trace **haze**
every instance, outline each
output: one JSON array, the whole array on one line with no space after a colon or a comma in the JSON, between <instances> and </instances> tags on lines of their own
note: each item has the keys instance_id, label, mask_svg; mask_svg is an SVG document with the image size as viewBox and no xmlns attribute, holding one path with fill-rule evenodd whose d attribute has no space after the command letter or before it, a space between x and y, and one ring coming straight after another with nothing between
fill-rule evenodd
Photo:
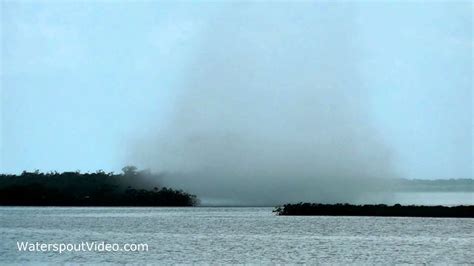
<instances>
[{"instance_id":1,"label":"haze","mask_svg":"<svg viewBox=\"0 0 474 266\"><path fill-rule=\"evenodd\" d=\"M1 172L20 172L24 170L117 170L128 163L166 173L161 183L184 188L211 199L270 204L287 201L310 200L333 202L362 200L389 178L473 178L472 91L472 2L451 3L331 3L327 2L295 3L209 3L134 2L112 3L2 2L2 130Z\"/></svg>"}]
</instances>

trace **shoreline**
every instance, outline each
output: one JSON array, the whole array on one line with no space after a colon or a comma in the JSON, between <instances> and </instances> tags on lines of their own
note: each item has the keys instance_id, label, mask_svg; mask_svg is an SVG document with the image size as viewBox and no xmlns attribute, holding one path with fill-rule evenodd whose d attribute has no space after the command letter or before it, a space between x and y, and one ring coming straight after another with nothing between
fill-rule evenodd
<instances>
[{"instance_id":1,"label":"shoreline","mask_svg":"<svg viewBox=\"0 0 474 266\"><path fill-rule=\"evenodd\" d=\"M279 216L362 216L385 217L414 217L437 218L474 218L474 205L459 205L450 207L438 205L437 206L415 205L399 205L401 204L389 205L382 204L374 205L362 205L340 204L329 204L307 203L298 203L296 204L287 204L277 207L273 211Z\"/></svg>"}]
</instances>

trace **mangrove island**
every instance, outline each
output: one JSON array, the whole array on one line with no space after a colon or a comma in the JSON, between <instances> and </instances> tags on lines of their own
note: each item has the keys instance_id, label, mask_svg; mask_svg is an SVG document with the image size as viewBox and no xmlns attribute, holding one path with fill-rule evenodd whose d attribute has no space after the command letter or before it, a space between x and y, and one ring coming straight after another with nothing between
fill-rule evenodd
<instances>
[{"instance_id":1,"label":"mangrove island","mask_svg":"<svg viewBox=\"0 0 474 266\"><path fill-rule=\"evenodd\" d=\"M397 204L390 206L382 204L374 205L362 205L340 204L329 204L307 203L299 203L295 204L287 204L275 208L274 211L277 215L288 216L294 215L295 216L369 216L402 217L442 217L465 218L474 218L474 205L462 206L454 206L450 207L446 206L418 206L412 205L408 206L404 206Z\"/></svg>"},{"instance_id":2,"label":"mangrove island","mask_svg":"<svg viewBox=\"0 0 474 266\"><path fill-rule=\"evenodd\" d=\"M196 196L180 190L173 189L158 185L159 175L153 174L149 171L138 171L136 167L130 166L122 168L123 173L119 174L105 172L100 170L94 173L66 172L60 173L56 172L42 173L38 171L30 172L24 171L21 175L7 174L0 174L0 205L7 206L138 206L196 206L199 202Z\"/></svg>"}]
</instances>

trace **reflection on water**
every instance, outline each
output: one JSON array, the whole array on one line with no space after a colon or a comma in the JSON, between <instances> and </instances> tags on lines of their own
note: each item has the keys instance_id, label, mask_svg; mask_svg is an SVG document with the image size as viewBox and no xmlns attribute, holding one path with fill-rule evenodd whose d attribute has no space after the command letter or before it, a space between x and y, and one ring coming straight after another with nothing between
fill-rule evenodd
<instances>
[{"instance_id":1,"label":"reflection on water","mask_svg":"<svg viewBox=\"0 0 474 266\"><path fill-rule=\"evenodd\" d=\"M211 263L314 263L318 262L335 263L444 263L468 263L474 261L472 250L474 243L474 219L428 218L348 217L279 217L272 214L270 208L37 208L5 207L0 209L0 258L5 263L49 262L62 263L68 262L77 263ZM110 243L148 243L150 252L81 252L60 254L49 252L24 253L16 250L16 241L52 243L79 243L83 241L104 241Z\"/></svg>"}]
</instances>

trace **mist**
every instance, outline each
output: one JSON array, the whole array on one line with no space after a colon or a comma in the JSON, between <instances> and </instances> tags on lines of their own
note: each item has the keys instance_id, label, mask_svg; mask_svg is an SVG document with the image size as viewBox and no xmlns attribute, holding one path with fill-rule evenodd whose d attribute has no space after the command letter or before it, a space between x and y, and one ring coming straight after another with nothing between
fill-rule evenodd
<instances>
[{"instance_id":1,"label":"mist","mask_svg":"<svg viewBox=\"0 0 474 266\"><path fill-rule=\"evenodd\" d=\"M131 162L139 166L163 173L161 182L165 185L184 189L195 194L208 204L267 205L304 201L331 203L340 202L355 203L373 201L374 193L381 189L386 180L396 176L391 163L391 152L373 124L368 91L358 72L358 60L362 56L357 42L356 11L351 4L308 3L288 4L238 3L223 6L206 25L201 37L201 43L195 50L180 85L174 89L178 96L167 122L132 144Z\"/></svg>"}]
</instances>

